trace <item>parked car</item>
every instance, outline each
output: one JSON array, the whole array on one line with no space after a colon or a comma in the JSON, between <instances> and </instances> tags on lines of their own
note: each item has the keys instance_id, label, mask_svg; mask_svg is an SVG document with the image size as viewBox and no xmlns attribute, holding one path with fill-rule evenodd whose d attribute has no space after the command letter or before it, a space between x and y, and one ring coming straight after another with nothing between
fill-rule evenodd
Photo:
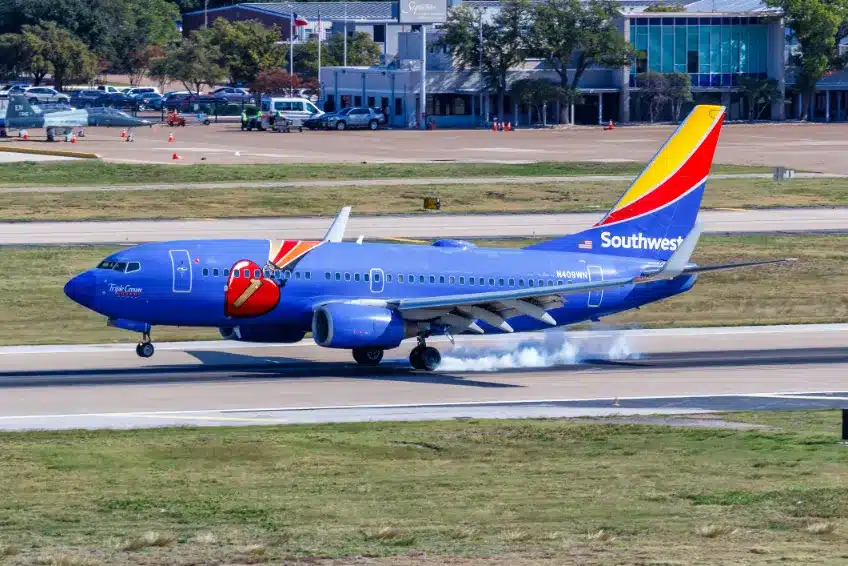
<instances>
[{"instance_id":1,"label":"parked car","mask_svg":"<svg viewBox=\"0 0 848 566\"><path fill-rule=\"evenodd\" d=\"M8 96L11 94L19 94L24 92L30 85L26 84L16 83L11 83L0 87L0 96Z\"/></svg>"},{"instance_id":2,"label":"parked car","mask_svg":"<svg viewBox=\"0 0 848 566\"><path fill-rule=\"evenodd\" d=\"M220 103L220 100L212 96L205 95L176 93L165 98L162 105L166 110L176 110L184 112L194 112L204 107L210 107Z\"/></svg>"},{"instance_id":3,"label":"parked car","mask_svg":"<svg viewBox=\"0 0 848 566\"><path fill-rule=\"evenodd\" d=\"M121 92L114 92L112 93L102 94L100 98L93 102L91 106L99 106L117 108L134 108L134 101L132 98Z\"/></svg>"},{"instance_id":4,"label":"parked car","mask_svg":"<svg viewBox=\"0 0 848 566\"><path fill-rule=\"evenodd\" d=\"M372 109L365 107L350 107L342 110L329 118L326 125L328 129L344 130L350 128L367 128L373 130L379 130L381 113L377 113Z\"/></svg>"},{"instance_id":5,"label":"parked car","mask_svg":"<svg viewBox=\"0 0 848 566\"><path fill-rule=\"evenodd\" d=\"M102 91L96 90L89 89L85 90L79 90L72 93L70 97L70 104L76 108L85 108L98 105L97 103L104 95Z\"/></svg>"},{"instance_id":6,"label":"parked car","mask_svg":"<svg viewBox=\"0 0 848 566\"><path fill-rule=\"evenodd\" d=\"M23 94L31 104L40 104L51 103L70 104L70 98L69 96L49 87L29 87L24 90Z\"/></svg>"},{"instance_id":7,"label":"parked car","mask_svg":"<svg viewBox=\"0 0 848 566\"><path fill-rule=\"evenodd\" d=\"M153 93L154 94L159 95L159 90L155 87L146 86L144 87L135 87L123 90L123 93L131 97L137 97L143 94Z\"/></svg>"},{"instance_id":8,"label":"parked car","mask_svg":"<svg viewBox=\"0 0 848 566\"><path fill-rule=\"evenodd\" d=\"M247 103L253 101L253 96L246 88L226 87L220 87L209 94L225 103Z\"/></svg>"},{"instance_id":9,"label":"parked car","mask_svg":"<svg viewBox=\"0 0 848 566\"><path fill-rule=\"evenodd\" d=\"M375 107L371 107L370 109L379 117L379 124L381 125L385 125L387 121L387 119L386 115L383 110L383 109Z\"/></svg>"},{"instance_id":10,"label":"parked car","mask_svg":"<svg viewBox=\"0 0 848 566\"><path fill-rule=\"evenodd\" d=\"M303 127L311 130L322 129L327 129L327 124L330 117L335 116L337 112L332 112L330 113L316 114L309 118L303 121Z\"/></svg>"},{"instance_id":11,"label":"parked car","mask_svg":"<svg viewBox=\"0 0 848 566\"><path fill-rule=\"evenodd\" d=\"M133 99L136 104L139 111L144 111L149 109L156 110L161 110L164 98L155 92L147 92L133 96Z\"/></svg>"},{"instance_id":12,"label":"parked car","mask_svg":"<svg viewBox=\"0 0 848 566\"><path fill-rule=\"evenodd\" d=\"M118 93L122 90L118 88L111 85L98 85L95 89L105 93Z\"/></svg>"}]
</instances>

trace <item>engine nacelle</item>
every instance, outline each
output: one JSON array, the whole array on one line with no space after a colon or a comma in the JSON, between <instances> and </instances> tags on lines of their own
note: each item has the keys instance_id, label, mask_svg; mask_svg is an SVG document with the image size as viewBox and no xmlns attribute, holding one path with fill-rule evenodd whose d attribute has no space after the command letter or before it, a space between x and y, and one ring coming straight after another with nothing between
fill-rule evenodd
<instances>
[{"instance_id":1,"label":"engine nacelle","mask_svg":"<svg viewBox=\"0 0 848 566\"><path fill-rule=\"evenodd\" d=\"M321 307L314 312L312 326L313 338L317 344L324 347L349 349L363 347L376 347L388 349L397 347L403 339L417 335L417 325L407 322L396 312L386 308L363 305L333 303Z\"/></svg>"},{"instance_id":2,"label":"engine nacelle","mask_svg":"<svg viewBox=\"0 0 848 566\"><path fill-rule=\"evenodd\" d=\"M301 341L305 337L305 332L294 328L277 325L242 325L234 327L225 327L219 328L219 332L224 339L248 342L267 343L293 343Z\"/></svg>"}]
</instances>

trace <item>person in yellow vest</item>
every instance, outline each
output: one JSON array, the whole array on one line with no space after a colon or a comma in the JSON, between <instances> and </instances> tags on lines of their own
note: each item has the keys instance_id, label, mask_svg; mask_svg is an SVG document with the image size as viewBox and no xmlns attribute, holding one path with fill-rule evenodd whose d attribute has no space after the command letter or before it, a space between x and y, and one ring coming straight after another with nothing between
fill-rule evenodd
<instances>
[{"instance_id":1,"label":"person in yellow vest","mask_svg":"<svg viewBox=\"0 0 848 566\"><path fill-rule=\"evenodd\" d=\"M262 113L260 109L257 109L255 117L257 130L258 129L262 127Z\"/></svg>"},{"instance_id":2,"label":"person in yellow vest","mask_svg":"<svg viewBox=\"0 0 848 566\"><path fill-rule=\"evenodd\" d=\"M246 110L243 109L242 113L241 114L241 130L243 131L247 128L248 122L248 118Z\"/></svg>"}]
</instances>

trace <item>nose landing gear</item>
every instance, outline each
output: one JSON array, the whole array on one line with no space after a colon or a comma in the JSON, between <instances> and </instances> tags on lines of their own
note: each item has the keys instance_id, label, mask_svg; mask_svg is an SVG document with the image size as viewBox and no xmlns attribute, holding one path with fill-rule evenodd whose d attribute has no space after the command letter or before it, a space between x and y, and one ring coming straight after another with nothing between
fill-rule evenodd
<instances>
[{"instance_id":1,"label":"nose landing gear","mask_svg":"<svg viewBox=\"0 0 848 566\"><path fill-rule=\"evenodd\" d=\"M418 336L418 345L410 352L409 359L411 366L415 369L429 371L433 371L437 369L441 361L441 356L438 350L432 347L426 347L425 336Z\"/></svg>"},{"instance_id":2,"label":"nose landing gear","mask_svg":"<svg viewBox=\"0 0 848 566\"><path fill-rule=\"evenodd\" d=\"M136 352L138 356L144 358L148 358L152 357L155 351L154 345L153 345L151 340L150 333L146 332L142 336L142 340L136 347Z\"/></svg>"}]
</instances>

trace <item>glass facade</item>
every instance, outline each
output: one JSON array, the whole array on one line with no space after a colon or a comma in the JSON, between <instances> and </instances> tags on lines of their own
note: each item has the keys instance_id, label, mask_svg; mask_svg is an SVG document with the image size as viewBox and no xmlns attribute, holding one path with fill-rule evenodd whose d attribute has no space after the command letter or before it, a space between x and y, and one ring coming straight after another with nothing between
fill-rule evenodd
<instances>
[{"instance_id":1,"label":"glass facade","mask_svg":"<svg viewBox=\"0 0 848 566\"><path fill-rule=\"evenodd\" d=\"M737 87L740 75L767 76L768 36L768 26L755 17L690 18L670 17L630 18L630 35L632 43L637 52L631 68L630 85L636 86L636 74L651 71L664 73L679 72L689 74L693 87Z\"/></svg>"}]
</instances>

